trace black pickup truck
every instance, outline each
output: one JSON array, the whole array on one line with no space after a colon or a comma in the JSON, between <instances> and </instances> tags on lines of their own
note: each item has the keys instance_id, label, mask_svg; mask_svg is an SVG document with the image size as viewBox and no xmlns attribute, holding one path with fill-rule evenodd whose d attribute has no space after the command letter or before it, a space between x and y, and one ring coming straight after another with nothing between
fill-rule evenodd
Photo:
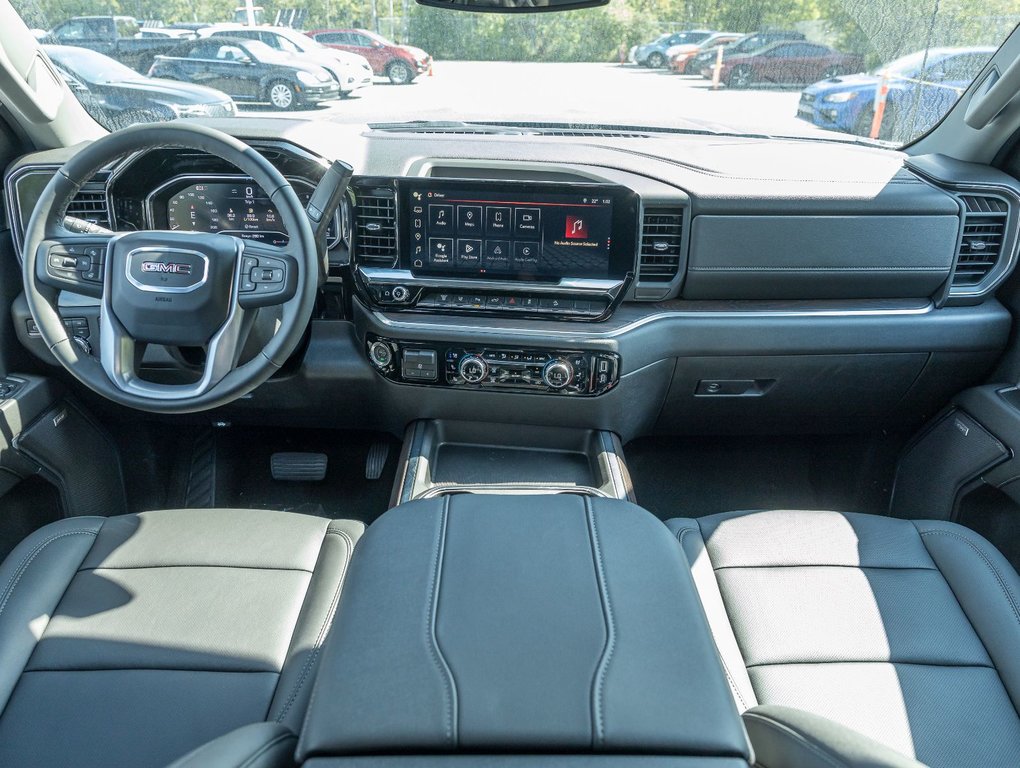
<instances>
[{"instance_id":1,"label":"black pickup truck","mask_svg":"<svg viewBox=\"0 0 1020 768\"><path fill-rule=\"evenodd\" d=\"M90 49L107 55L144 74L148 71L156 55L162 54L179 43L180 39L140 37L140 26L133 18L126 16L78 16L67 20L56 26L42 40L49 44L70 45Z\"/></svg>"}]
</instances>

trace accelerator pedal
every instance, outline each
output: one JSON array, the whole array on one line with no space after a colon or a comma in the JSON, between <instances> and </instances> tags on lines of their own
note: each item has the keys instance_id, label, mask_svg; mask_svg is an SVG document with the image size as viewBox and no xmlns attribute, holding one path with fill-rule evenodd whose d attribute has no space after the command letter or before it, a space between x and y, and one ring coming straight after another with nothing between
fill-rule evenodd
<instances>
[{"instance_id":1,"label":"accelerator pedal","mask_svg":"<svg viewBox=\"0 0 1020 768\"><path fill-rule=\"evenodd\" d=\"M369 450L366 461L365 474L367 480L377 480L381 478L384 469L389 456L390 446L387 442L379 441L372 444Z\"/></svg>"},{"instance_id":2,"label":"accelerator pedal","mask_svg":"<svg viewBox=\"0 0 1020 768\"><path fill-rule=\"evenodd\" d=\"M277 481L300 482L319 482L325 479L328 465L328 458L326 454L305 452L278 452L271 455L271 470L272 478Z\"/></svg>"}]
</instances>

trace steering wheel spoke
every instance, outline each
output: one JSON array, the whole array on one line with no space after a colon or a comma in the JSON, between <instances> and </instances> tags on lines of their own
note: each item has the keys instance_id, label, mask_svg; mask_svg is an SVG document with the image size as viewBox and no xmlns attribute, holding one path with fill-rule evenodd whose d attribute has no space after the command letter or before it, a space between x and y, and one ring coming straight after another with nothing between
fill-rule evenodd
<instances>
[{"instance_id":1,"label":"steering wheel spoke","mask_svg":"<svg viewBox=\"0 0 1020 768\"><path fill-rule=\"evenodd\" d=\"M294 297L298 284L298 262L288 249L249 241L242 241L241 266L238 287L238 303L242 308L249 309L283 304Z\"/></svg>"},{"instance_id":2,"label":"steering wheel spoke","mask_svg":"<svg viewBox=\"0 0 1020 768\"><path fill-rule=\"evenodd\" d=\"M138 371L145 343L137 341L123 326L112 311L108 311L108 301L104 300L104 309L100 317L100 362L108 378L122 392L131 396L171 401L184 400L202 396L211 390L236 368L246 334L246 312L234 301L226 319L206 346L206 356L199 379L189 384L168 384L153 382L140 377Z\"/></svg>"},{"instance_id":3,"label":"steering wheel spoke","mask_svg":"<svg viewBox=\"0 0 1020 768\"><path fill-rule=\"evenodd\" d=\"M39 245L35 262L38 281L50 287L96 298L103 296L105 279L105 268L112 235L93 234L85 236L69 233L65 236L48 238Z\"/></svg>"}]
</instances>

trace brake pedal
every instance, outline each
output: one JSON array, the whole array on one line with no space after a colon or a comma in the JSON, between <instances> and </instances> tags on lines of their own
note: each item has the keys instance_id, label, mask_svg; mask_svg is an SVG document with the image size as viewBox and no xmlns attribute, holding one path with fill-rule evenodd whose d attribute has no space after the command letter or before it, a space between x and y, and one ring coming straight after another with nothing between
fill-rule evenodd
<instances>
[{"instance_id":1,"label":"brake pedal","mask_svg":"<svg viewBox=\"0 0 1020 768\"><path fill-rule=\"evenodd\" d=\"M386 464L391 446L386 442L380 441L372 444L369 450L366 461L365 474L366 479L371 480L376 480L380 479Z\"/></svg>"},{"instance_id":2,"label":"brake pedal","mask_svg":"<svg viewBox=\"0 0 1020 768\"><path fill-rule=\"evenodd\" d=\"M277 481L302 482L318 482L324 480L326 476L328 461L327 455L322 453L288 452L278 452L271 455L271 470L272 478Z\"/></svg>"}]
</instances>

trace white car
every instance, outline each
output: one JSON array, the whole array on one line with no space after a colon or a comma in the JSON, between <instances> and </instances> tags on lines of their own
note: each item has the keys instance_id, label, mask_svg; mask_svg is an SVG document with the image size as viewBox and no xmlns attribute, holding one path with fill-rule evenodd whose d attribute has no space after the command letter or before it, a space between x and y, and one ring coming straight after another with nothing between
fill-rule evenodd
<instances>
[{"instance_id":1,"label":"white car","mask_svg":"<svg viewBox=\"0 0 1020 768\"><path fill-rule=\"evenodd\" d=\"M218 36L258 40L278 51L296 56L306 61L323 67L339 82L341 97L347 97L357 90L371 85L373 81L373 72L368 60L358 54L332 49L323 45L301 32L287 27L271 26L261 26L251 27L238 24L220 24L201 29L198 34L202 37Z\"/></svg>"}]
</instances>

